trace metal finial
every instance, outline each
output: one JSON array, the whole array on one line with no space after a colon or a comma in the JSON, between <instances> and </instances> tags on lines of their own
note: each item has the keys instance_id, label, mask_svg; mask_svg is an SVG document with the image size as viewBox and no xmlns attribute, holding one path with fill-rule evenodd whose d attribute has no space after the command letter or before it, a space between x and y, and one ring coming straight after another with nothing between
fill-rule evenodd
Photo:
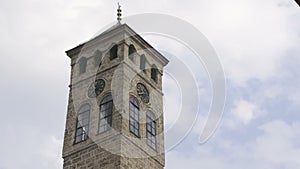
<instances>
[{"instance_id":1,"label":"metal finial","mask_svg":"<svg viewBox=\"0 0 300 169\"><path fill-rule=\"evenodd\" d=\"M117 16L118 23L121 23L122 17L121 19L122 14L121 11L122 13L121 6L118 2Z\"/></svg>"}]
</instances>

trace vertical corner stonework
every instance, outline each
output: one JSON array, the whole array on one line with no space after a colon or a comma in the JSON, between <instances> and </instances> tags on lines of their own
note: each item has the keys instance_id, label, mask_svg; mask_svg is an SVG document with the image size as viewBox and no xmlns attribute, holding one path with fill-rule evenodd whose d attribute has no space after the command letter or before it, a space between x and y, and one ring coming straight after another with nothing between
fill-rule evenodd
<instances>
[{"instance_id":1,"label":"vertical corner stonework","mask_svg":"<svg viewBox=\"0 0 300 169\"><path fill-rule=\"evenodd\" d=\"M91 40L71 49L66 52L71 60L71 75L68 105L63 148L64 169L86 168L91 169L163 169L165 164L164 141L163 103L162 82L163 69L169 61L163 56L132 29L128 25L118 23Z\"/></svg>"}]
</instances>

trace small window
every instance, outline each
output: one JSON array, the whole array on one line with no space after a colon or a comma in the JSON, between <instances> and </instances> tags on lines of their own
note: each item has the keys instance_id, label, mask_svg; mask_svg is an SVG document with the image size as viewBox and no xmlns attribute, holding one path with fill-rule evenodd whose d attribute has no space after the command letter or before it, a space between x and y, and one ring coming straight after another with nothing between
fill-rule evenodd
<instances>
[{"instance_id":1,"label":"small window","mask_svg":"<svg viewBox=\"0 0 300 169\"><path fill-rule=\"evenodd\" d=\"M139 105L137 99L134 97L130 97L129 110L129 126L130 132L131 132L137 136L138 137L140 136L139 129Z\"/></svg>"},{"instance_id":2,"label":"small window","mask_svg":"<svg viewBox=\"0 0 300 169\"><path fill-rule=\"evenodd\" d=\"M85 141L88 137L89 126L90 110L90 105L86 104L82 106L81 106L77 115L76 129L75 136L75 143L80 143L78 142Z\"/></svg>"},{"instance_id":3,"label":"small window","mask_svg":"<svg viewBox=\"0 0 300 169\"><path fill-rule=\"evenodd\" d=\"M99 124L99 133L101 133L106 131L110 129L112 125L112 118L113 104L113 100L111 95L107 96L102 100L102 101L100 105Z\"/></svg>"},{"instance_id":4,"label":"small window","mask_svg":"<svg viewBox=\"0 0 300 169\"><path fill-rule=\"evenodd\" d=\"M85 57L82 57L79 61L79 74L82 74L86 72L87 60Z\"/></svg>"},{"instance_id":5,"label":"small window","mask_svg":"<svg viewBox=\"0 0 300 169\"><path fill-rule=\"evenodd\" d=\"M136 47L135 49L134 45L130 45L129 47L129 51L128 56L130 60L134 61L134 56L136 52Z\"/></svg>"},{"instance_id":6,"label":"small window","mask_svg":"<svg viewBox=\"0 0 300 169\"><path fill-rule=\"evenodd\" d=\"M145 70L145 68L146 60L145 55L141 55L140 60L140 70Z\"/></svg>"},{"instance_id":7,"label":"small window","mask_svg":"<svg viewBox=\"0 0 300 169\"><path fill-rule=\"evenodd\" d=\"M118 57L117 54L118 50L118 46L116 45L114 45L110 50L110 60L112 60Z\"/></svg>"},{"instance_id":8,"label":"small window","mask_svg":"<svg viewBox=\"0 0 300 169\"><path fill-rule=\"evenodd\" d=\"M146 128L147 134L146 132L147 140L147 144L152 148L156 150L156 123L155 119L156 119L153 113L151 112L147 112L146 119Z\"/></svg>"},{"instance_id":9,"label":"small window","mask_svg":"<svg viewBox=\"0 0 300 169\"><path fill-rule=\"evenodd\" d=\"M102 56L102 52L98 50L95 51L93 57L94 55L94 65L97 67L101 65Z\"/></svg>"},{"instance_id":10,"label":"small window","mask_svg":"<svg viewBox=\"0 0 300 169\"><path fill-rule=\"evenodd\" d=\"M151 68L151 77L157 84L157 80L158 70L156 66L156 65L153 64Z\"/></svg>"}]
</instances>

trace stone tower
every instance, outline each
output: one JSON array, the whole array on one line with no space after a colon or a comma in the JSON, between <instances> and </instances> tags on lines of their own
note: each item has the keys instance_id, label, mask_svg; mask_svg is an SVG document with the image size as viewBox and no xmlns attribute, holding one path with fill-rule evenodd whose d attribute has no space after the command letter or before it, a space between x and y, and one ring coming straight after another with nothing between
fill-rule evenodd
<instances>
[{"instance_id":1,"label":"stone tower","mask_svg":"<svg viewBox=\"0 0 300 169\"><path fill-rule=\"evenodd\" d=\"M89 41L67 51L66 52L71 60L71 77L67 115L63 149L64 169L154 169L163 169L165 161L164 146L164 129L163 104L162 81L163 69L169 61L126 24L118 23Z\"/></svg>"}]
</instances>

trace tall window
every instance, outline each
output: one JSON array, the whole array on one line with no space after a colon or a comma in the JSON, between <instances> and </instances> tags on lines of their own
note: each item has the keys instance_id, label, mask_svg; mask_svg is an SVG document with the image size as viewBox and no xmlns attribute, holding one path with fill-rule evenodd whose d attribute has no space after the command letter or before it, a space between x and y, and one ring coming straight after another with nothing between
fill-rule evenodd
<instances>
[{"instance_id":1,"label":"tall window","mask_svg":"<svg viewBox=\"0 0 300 169\"><path fill-rule=\"evenodd\" d=\"M79 61L79 74L85 73L86 71L87 59L84 57L82 57Z\"/></svg>"},{"instance_id":2,"label":"tall window","mask_svg":"<svg viewBox=\"0 0 300 169\"><path fill-rule=\"evenodd\" d=\"M145 55L141 55L140 60L140 70L145 70L145 68L146 60Z\"/></svg>"},{"instance_id":3,"label":"tall window","mask_svg":"<svg viewBox=\"0 0 300 169\"><path fill-rule=\"evenodd\" d=\"M140 136L139 129L139 106L138 102L135 98L131 96L130 98L129 109L129 123L130 131L134 134L139 137Z\"/></svg>"},{"instance_id":4,"label":"tall window","mask_svg":"<svg viewBox=\"0 0 300 169\"><path fill-rule=\"evenodd\" d=\"M102 56L102 52L100 50L96 50L94 53L94 65L97 67L101 65Z\"/></svg>"},{"instance_id":5,"label":"tall window","mask_svg":"<svg viewBox=\"0 0 300 169\"><path fill-rule=\"evenodd\" d=\"M116 58L117 58L118 47L119 46L115 45L110 49L110 60L112 60Z\"/></svg>"},{"instance_id":6,"label":"tall window","mask_svg":"<svg viewBox=\"0 0 300 169\"><path fill-rule=\"evenodd\" d=\"M130 44L129 49L128 55L130 60L134 61L134 55L136 52L136 48L133 46L135 45L131 45Z\"/></svg>"},{"instance_id":7,"label":"tall window","mask_svg":"<svg viewBox=\"0 0 300 169\"><path fill-rule=\"evenodd\" d=\"M147 112L146 119L146 128L147 134L146 132L147 139L147 143L151 148L156 149L156 123L154 114L151 112Z\"/></svg>"},{"instance_id":8,"label":"tall window","mask_svg":"<svg viewBox=\"0 0 300 169\"><path fill-rule=\"evenodd\" d=\"M99 125L99 133L106 131L110 129L112 125L112 118L113 104L113 100L111 95L107 95L102 101L100 105Z\"/></svg>"},{"instance_id":9,"label":"tall window","mask_svg":"<svg viewBox=\"0 0 300 169\"><path fill-rule=\"evenodd\" d=\"M87 139L88 137L89 126L90 110L90 105L86 104L82 106L81 106L78 112L77 119L76 128L75 139L75 143L78 143Z\"/></svg>"},{"instance_id":10,"label":"tall window","mask_svg":"<svg viewBox=\"0 0 300 169\"><path fill-rule=\"evenodd\" d=\"M151 68L151 78L156 82L157 82L157 78L158 70L156 66L156 65L153 64Z\"/></svg>"}]
</instances>

